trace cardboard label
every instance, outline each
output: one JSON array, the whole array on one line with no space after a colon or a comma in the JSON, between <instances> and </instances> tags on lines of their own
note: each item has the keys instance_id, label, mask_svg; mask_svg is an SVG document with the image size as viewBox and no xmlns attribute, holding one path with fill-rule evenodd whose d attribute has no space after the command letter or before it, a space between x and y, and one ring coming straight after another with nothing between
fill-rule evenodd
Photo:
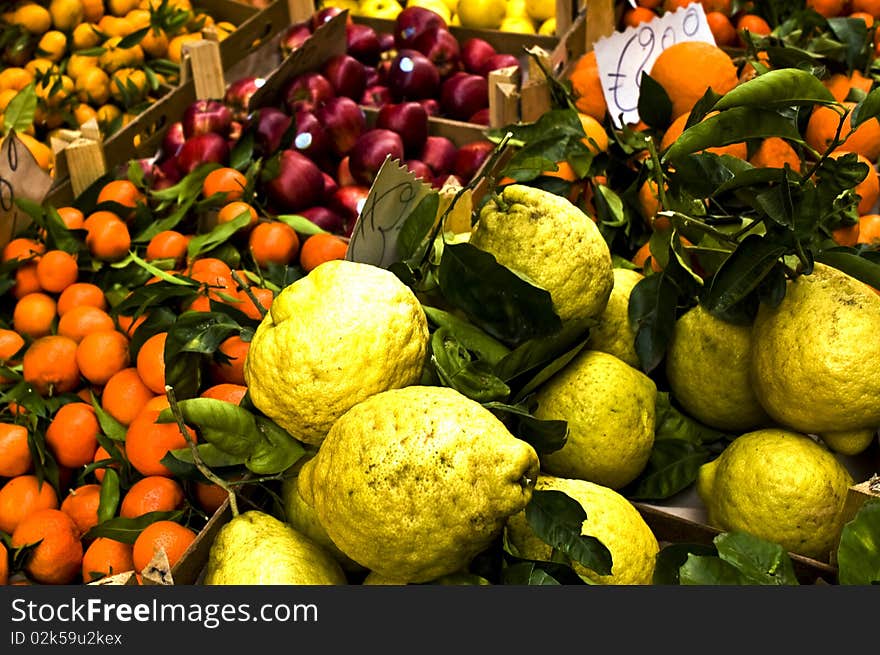
<instances>
[{"instance_id":1,"label":"cardboard label","mask_svg":"<svg viewBox=\"0 0 880 655\"><path fill-rule=\"evenodd\" d=\"M41 204L52 184L52 178L40 168L33 156L27 148L19 139L12 129L1 144L0 151L0 247L5 246L18 231L30 223L30 217L19 209L15 202L16 198L25 198Z\"/></svg>"},{"instance_id":2,"label":"cardboard label","mask_svg":"<svg viewBox=\"0 0 880 655\"><path fill-rule=\"evenodd\" d=\"M430 187L422 182L396 160L387 157L380 169L361 210L350 238L346 256L346 260L375 265L384 269L398 260L397 245L397 237L403 226L405 220L422 199L431 191Z\"/></svg>"},{"instance_id":3,"label":"cardboard label","mask_svg":"<svg viewBox=\"0 0 880 655\"><path fill-rule=\"evenodd\" d=\"M703 7L700 3L693 3L674 12L668 12L661 17L600 39L594 45L604 95L613 121L619 129L624 123L631 124L639 122L638 104L642 71L649 73L656 59L667 48L677 43L688 41L702 41L715 45L714 37L708 25ZM681 75L688 75L688 70L682 70Z\"/></svg>"}]
</instances>

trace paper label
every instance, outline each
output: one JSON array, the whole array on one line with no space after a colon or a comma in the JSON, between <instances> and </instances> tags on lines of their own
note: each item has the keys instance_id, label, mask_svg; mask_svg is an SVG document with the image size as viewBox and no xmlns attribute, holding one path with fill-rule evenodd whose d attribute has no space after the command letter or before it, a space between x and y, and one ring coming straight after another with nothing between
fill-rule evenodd
<instances>
[{"instance_id":1,"label":"paper label","mask_svg":"<svg viewBox=\"0 0 880 655\"><path fill-rule=\"evenodd\" d=\"M620 129L624 123L633 124L639 122L638 104L642 71L649 73L656 59L667 48L677 43L688 41L701 41L716 45L701 3L693 3L674 12L667 12L663 16L600 39L594 45L599 73L606 102L614 124ZM682 70L681 75L685 76L689 74L687 70Z\"/></svg>"},{"instance_id":2,"label":"paper label","mask_svg":"<svg viewBox=\"0 0 880 655\"><path fill-rule=\"evenodd\" d=\"M385 268L398 260L397 238L406 219L424 197L431 191L430 187L419 180L396 160L392 160L389 155L380 169L361 210L350 238L346 256L346 260L374 265Z\"/></svg>"},{"instance_id":3,"label":"paper label","mask_svg":"<svg viewBox=\"0 0 880 655\"><path fill-rule=\"evenodd\" d=\"M30 217L19 209L15 202L18 197L42 203L52 184L52 178L40 168L33 156L12 130L3 140L0 150L0 247L5 246L18 231L30 222Z\"/></svg>"}]
</instances>

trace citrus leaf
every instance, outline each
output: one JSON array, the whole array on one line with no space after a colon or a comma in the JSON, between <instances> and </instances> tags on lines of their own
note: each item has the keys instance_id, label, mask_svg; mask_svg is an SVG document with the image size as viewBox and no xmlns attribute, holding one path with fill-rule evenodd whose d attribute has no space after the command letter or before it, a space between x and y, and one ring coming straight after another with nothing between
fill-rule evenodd
<instances>
[{"instance_id":1,"label":"citrus leaf","mask_svg":"<svg viewBox=\"0 0 880 655\"><path fill-rule=\"evenodd\" d=\"M199 234L191 238L187 246L188 259L191 261L204 252L208 251L226 242L240 230L248 225L252 218L249 207L243 211L230 221L216 225L212 230L206 233Z\"/></svg>"},{"instance_id":2,"label":"citrus leaf","mask_svg":"<svg viewBox=\"0 0 880 655\"><path fill-rule=\"evenodd\" d=\"M680 585L680 570L691 554L708 557L717 554L716 549L712 546L702 544L680 543L673 543L665 546L659 551L656 557L652 583L656 585Z\"/></svg>"},{"instance_id":3,"label":"citrus leaf","mask_svg":"<svg viewBox=\"0 0 880 655\"><path fill-rule=\"evenodd\" d=\"M124 37L116 46L119 49L128 49L138 45L150 30L150 26L138 30Z\"/></svg>"},{"instance_id":4,"label":"citrus leaf","mask_svg":"<svg viewBox=\"0 0 880 655\"><path fill-rule=\"evenodd\" d=\"M112 468L106 468L104 471L104 477L101 484L99 506L97 512L99 524L109 520L115 516L120 500L120 495L119 476L116 470Z\"/></svg>"},{"instance_id":5,"label":"citrus leaf","mask_svg":"<svg viewBox=\"0 0 880 655\"><path fill-rule=\"evenodd\" d=\"M549 336L532 339L523 343L503 357L494 367L495 374L506 382L510 382L529 373L539 371L542 367L551 365L557 359L563 357L580 343L586 341L589 335L587 326L582 323L572 322L567 324L557 333Z\"/></svg>"},{"instance_id":6,"label":"citrus leaf","mask_svg":"<svg viewBox=\"0 0 880 655\"><path fill-rule=\"evenodd\" d=\"M439 207L439 193L432 191L423 197L405 220L397 237L397 247L399 259L403 261L420 256L423 243L430 232L436 221Z\"/></svg>"},{"instance_id":7,"label":"citrus leaf","mask_svg":"<svg viewBox=\"0 0 880 655\"><path fill-rule=\"evenodd\" d=\"M37 97L34 83L30 83L23 87L9 102L3 114L3 132L8 134L12 131L25 132L28 128L32 127L37 105Z\"/></svg>"},{"instance_id":8,"label":"citrus leaf","mask_svg":"<svg viewBox=\"0 0 880 655\"><path fill-rule=\"evenodd\" d=\"M276 215L276 220L283 222L294 229L298 233L306 235L310 235L327 233L327 231L321 228L304 216L292 214Z\"/></svg>"},{"instance_id":9,"label":"citrus leaf","mask_svg":"<svg viewBox=\"0 0 880 655\"><path fill-rule=\"evenodd\" d=\"M521 404L514 405L498 402L487 402L482 405L497 415L511 417L513 425L510 429L511 433L518 438L530 444L538 454L547 454L557 451L565 445L568 435L568 426L565 420L544 420L536 418L528 408Z\"/></svg>"},{"instance_id":10,"label":"citrus leaf","mask_svg":"<svg viewBox=\"0 0 880 655\"><path fill-rule=\"evenodd\" d=\"M525 510L525 517L530 527L540 539L555 549L560 551L575 561L601 575L610 575L612 567L612 555L604 544L595 537L581 534L584 522L587 518L587 514L579 503L563 492L554 490L535 490Z\"/></svg>"},{"instance_id":11,"label":"citrus leaf","mask_svg":"<svg viewBox=\"0 0 880 655\"><path fill-rule=\"evenodd\" d=\"M173 511L156 511L148 513L136 518L123 518L119 517L108 520L93 527L81 538L85 541L103 537L129 544L133 544L144 529L153 523L164 520L171 521L179 521L183 515L183 510Z\"/></svg>"},{"instance_id":12,"label":"citrus leaf","mask_svg":"<svg viewBox=\"0 0 880 655\"><path fill-rule=\"evenodd\" d=\"M724 95L713 107L717 110L725 110L735 107L754 107L758 108L785 107L823 103L833 103L835 100L829 89L813 73L796 68L783 68L770 71L739 85Z\"/></svg>"},{"instance_id":13,"label":"citrus leaf","mask_svg":"<svg viewBox=\"0 0 880 655\"><path fill-rule=\"evenodd\" d=\"M241 465L247 460L247 455L234 455L224 452L211 443L197 444L197 449L204 464L210 469ZM167 452L171 457L180 462L194 465L194 458L191 448L185 448L177 449Z\"/></svg>"},{"instance_id":14,"label":"citrus leaf","mask_svg":"<svg viewBox=\"0 0 880 655\"><path fill-rule=\"evenodd\" d=\"M868 35L867 25L864 20L858 18L840 17L827 18L827 23L837 40L845 45L845 59L847 67L851 69L856 66L856 62L865 46Z\"/></svg>"},{"instance_id":15,"label":"citrus leaf","mask_svg":"<svg viewBox=\"0 0 880 655\"><path fill-rule=\"evenodd\" d=\"M744 532L729 532L717 535L713 540L717 550L719 558L731 565L739 571L745 584L764 585L799 585L789 555L781 545L759 538Z\"/></svg>"},{"instance_id":16,"label":"citrus leaf","mask_svg":"<svg viewBox=\"0 0 880 655\"><path fill-rule=\"evenodd\" d=\"M440 327L431 336L431 361L443 385L453 388L469 398L478 402L506 399L510 393L510 388L492 372L492 367L490 363L480 359L473 359L470 353L446 327Z\"/></svg>"},{"instance_id":17,"label":"citrus leaf","mask_svg":"<svg viewBox=\"0 0 880 655\"><path fill-rule=\"evenodd\" d=\"M674 328L675 320L675 311L678 295L678 288L663 272L645 277L637 283L631 293L628 306L628 316L630 323L636 328L635 347L643 371L649 372L655 369L663 359Z\"/></svg>"},{"instance_id":18,"label":"citrus leaf","mask_svg":"<svg viewBox=\"0 0 880 655\"><path fill-rule=\"evenodd\" d=\"M533 562L521 562L505 568L503 582L506 585L559 586L561 583L548 572L540 568Z\"/></svg>"},{"instance_id":19,"label":"citrus leaf","mask_svg":"<svg viewBox=\"0 0 880 655\"><path fill-rule=\"evenodd\" d=\"M681 440L696 444L711 443L729 437L729 435L701 423L681 412L671 402L671 393L661 391L657 393L655 407L655 441L670 439Z\"/></svg>"},{"instance_id":20,"label":"citrus leaf","mask_svg":"<svg viewBox=\"0 0 880 655\"><path fill-rule=\"evenodd\" d=\"M296 440L285 430L269 419L259 416L255 416L256 425L262 439L244 464L251 471L259 475L270 475L279 473L288 469L305 454L305 450L301 443Z\"/></svg>"},{"instance_id":21,"label":"citrus leaf","mask_svg":"<svg viewBox=\"0 0 880 655\"><path fill-rule=\"evenodd\" d=\"M478 354L480 359L494 365L510 352L509 348L493 338L472 324L450 313L436 308L422 305L422 307L428 320L438 327L445 327L467 349Z\"/></svg>"},{"instance_id":22,"label":"citrus leaf","mask_svg":"<svg viewBox=\"0 0 880 655\"><path fill-rule=\"evenodd\" d=\"M518 402L534 391L567 365L586 347L588 340L588 332L587 337L578 343L572 348L558 357L542 368L515 394L513 400Z\"/></svg>"},{"instance_id":23,"label":"citrus leaf","mask_svg":"<svg viewBox=\"0 0 880 655\"><path fill-rule=\"evenodd\" d=\"M257 427L254 415L245 409L231 403L211 398L190 398L177 403L186 424L197 429L200 437L220 450L234 456L251 456L260 444L261 434ZM174 417L170 408L165 408L158 417L158 422L174 422Z\"/></svg>"},{"instance_id":24,"label":"citrus leaf","mask_svg":"<svg viewBox=\"0 0 880 655\"><path fill-rule=\"evenodd\" d=\"M742 585L746 583L737 569L731 565L717 557L689 554L687 560L679 569L680 585L697 585L701 586L712 585Z\"/></svg>"},{"instance_id":25,"label":"citrus leaf","mask_svg":"<svg viewBox=\"0 0 880 655\"><path fill-rule=\"evenodd\" d=\"M663 161L674 161L688 154L712 147L728 145L750 139L775 136L798 142L803 140L793 120L772 110L749 107L735 107L728 110L709 117L683 132L679 137L663 154Z\"/></svg>"},{"instance_id":26,"label":"citrus leaf","mask_svg":"<svg viewBox=\"0 0 880 655\"><path fill-rule=\"evenodd\" d=\"M129 259L137 265L150 273L151 275L171 284L183 286L198 287L193 282L185 278L171 274L155 266L149 262L140 258L133 250L129 254Z\"/></svg>"},{"instance_id":27,"label":"citrus leaf","mask_svg":"<svg viewBox=\"0 0 880 655\"><path fill-rule=\"evenodd\" d=\"M860 102L852 109L850 119L852 128L855 129L872 118L877 119L880 115L880 88L877 88L872 91Z\"/></svg>"},{"instance_id":28,"label":"citrus leaf","mask_svg":"<svg viewBox=\"0 0 880 655\"><path fill-rule=\"evenodd\" d=\"M700 444L678 439L661 439L654 442L647 466L624 495L629 498L639 500L660 500L668 498L690 486L697 478L700 467L710 459L710 452Z\"/></svg>"},{"instance_id":29,"label":"citrus leaf","mask_svg":"<svg viewBox=\"0 0 880 655\"><path fill-rule=\"evenodd\" d=\"M747 235L712 278L702 304L710 313L717 314L725 312L741 301L756 288L777 264L779 260L786 252L786 247L757 235Z\"/></svg>"},{"instance_id":30,"label":"citrus leaf","mask_svg":"<svg viewBox=\"0 0 880 655\"><path fill-rule=\"evenodd\" d=\"M838 571L838 580L841 585L873 585L880 584L880 500L871 498L865 502L852 520L844 525L837 553Z\"/></svg>"},{"instance_id":31,"label":"citrus leaf","mask_svg":"<svg viewBox=\"0 0 880 655\"><path fill-rule=\"evenodd\" d=\"M231 335L241 332L241 326L226 314L218 312L207 312L187 311L180 315L168 332L165 349L165 356L166 364L172 361L179 353L186 352L206 354L213 354L222 342Z\"/></svg>"},{"instance_id":32,"label":"citrus leaf","mask_svg":"<svg viewBox=\"0 0 880 655\"><path fill-rule=\"evenodd\" d=\"M669 126L672 116L672 103L664 88L643 70L642 72L639 90L638 109L639 116L648 126L663 129Z\"/></svg>"}]
</instances>

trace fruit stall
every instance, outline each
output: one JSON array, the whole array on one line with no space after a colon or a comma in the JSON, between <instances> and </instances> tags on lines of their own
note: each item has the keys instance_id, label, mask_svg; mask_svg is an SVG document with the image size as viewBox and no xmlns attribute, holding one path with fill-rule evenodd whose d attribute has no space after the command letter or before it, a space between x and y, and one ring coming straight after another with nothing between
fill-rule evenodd
<instances>
[{"instance_id":1,"label":"fruit stall","mask_svg":"<svg viewBox=\"0 0 880 655\"><path fill-rule=\"evenodd\" d=\"M880 582L880 383L871 368L880 355L880 22L880 4L865 1L609 0L327 0L17 0L0 21L0 585L584 585L868 585Z\"/></svg>"}]
</instances>

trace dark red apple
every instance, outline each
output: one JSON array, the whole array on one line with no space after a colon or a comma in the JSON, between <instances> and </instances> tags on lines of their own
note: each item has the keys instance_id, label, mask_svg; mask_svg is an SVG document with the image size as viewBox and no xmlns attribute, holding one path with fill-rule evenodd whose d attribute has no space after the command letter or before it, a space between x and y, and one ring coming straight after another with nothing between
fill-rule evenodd
<instances>
[{"instance_id":1,"label":"dark red apple","mask_svg":"<svg viewBox=\"0 0 880 655\"><path fill-rule=\"evenodd\" d=\"M421 179L428 184L433 183L434 175L431 169L423 162L419 160L411 159L405 162L406 167L415 177Z\"/></svg>"},{"instance_id":2,"label":"dark red apple","mask_svg":"<svg viewBox=\"0 0 880 655\"><path fill-rule=\"evenodd\" d=\"M318 164L328 158L332 149L331 139L325 128L312 112L304 111L298 111L295 116L296 134L290 147L304 155Z\"/></svg>"},{"instance_id":3,"label":"dark red apple","mask_svg":"<svg viewBox=\"0 0 880 655\"><path fill-rule=\"evenodd\" d=\"M398 102L406 100L415 100L436 97L439 88L440 78L438 70L429 59L417 51L408 49L400 50L392 62L388 75L388 85L393 95Z\"/></svg>"},{"instance_id":4,"label":"dark red apple","mask_svg":"<svg viewBox=\"0 0 880 655\"><path fill-rule=\"evenodd\" d=\"M333 195L338 190L339 186L335 179L327 173L322 171L322 175L324 180L324 185L323 192L325 200L329 200Z\"/></svg>"},{"instance_id":5,"label":"dark red apple","mask_svg":"<svg viewBox=\"0 0 880 655\"><path fill-rule=\"evenodd\" d=\"M419 159L429 166L433 172L435 176L445 175L452 171L455 161L457 148L453 142L446 137L438 136L428 136L420 154Z\"/></svg>"},{"instance_id":6,"label":"dark red apple","mask_svg":"<svg viewBox=\"0 0 880 655\"><path fill-rule=\"evenodd\" d=\"M336 96L333 85L319 73L311 72L296 77L287 85L283 92L284 103L289 113L294 114L300 110L313 111L320 105Z\"/></svg>"},{"instance_id":7,"label":"dark red apple","mask_svg":"<svg viewBox=\"0 0 880 655\"><path fill-rule=\"evenodd\" d=\"M269 156L278 151L283 137L291 125L291 117L279 109L271 107L266 107L258 110L252 115L250 126L253 132L255 149L258 154Z\"/></svg>"},{"instance_id":8,"label":"dark red apple","mask_svg":"<svg viewBox=\"0 0 880 655\"><path fill-rule=\"evenodd\" d=\"M266 185L266 190L269 197L280 210L286 212L296 212L322 202L323 196L323 188L324 182L322 173L314 163L302 154L289 149L281 152L278 175Z\"/></svg>"},{"instance_id":9,"label":"dark red apple","mask_svg":"<svg viewBox=\"0 0 880 655\"><path fill-rule=\"evenodd\" d=\"M444 82L441 88L440 105L444 115L456 120L465 121L479 111L489 105L488 94L488 86L486 78L479 75L461 72L455 74Z\"/></svg>"},{"instance_id":10,"label":"dark red apple","mask_svg":"<svg viewBox=\"0 0 880 655\"><path fill-rule=\"evenodd\" d=\"M365 65L375 66L378 62L382 51L380 41L377 33L372 27L365 25L354 23L347 26L346 41L346 49L347 53Z\"/></svg>"},{"instance_id":11,"label":"dark red apple","mask_svg":"<svg viewBox=\"0 0 880 655\"><path fill-rule=\"evenodd\" d=\"M343 156L349 152L366 128L366 123L364 113L354 100L346 97L337 97L329 100L316 109L315 115L330 137L332 150L339 156Z\"/></svg>"},{"instance_id":12,"label":"dark red apple","mask_svg":"<svg viewBox=\"0 0 880 655\"><path fill-rule=\"evenodd\" d=\"M377 128L364 132L357 141L351 151L349 164L352 175L357 182L367 186L371 185L387 157L401 161L404 161L404 148L402 139L398 134L390 130Z\"/></svg>"},{"instance_id":13,"label":"dark red apple","mask_svg":"<svg viewBox=\"0 0 880 655\"><path fill-rule=\"evenodd\" d=\"M232 119L232 110L222 102L215 100L198 100L186 107L182 119L182 123L184 136L188 139L194 136L211 132L224 136L228 136Z\"/></svg>"},{"instance_id":14,"label":"dark red apple","mask_svg":"<svg viewBox=\"0 0 880 655\"><path fill-rule=\"evenodd\" d=\"M298 213L319 227L329 232L336 234L341 234L345 229L346 220L337 212L323 206L316 206L301 211Z\"/></svg>"},{"instance_id":15,"label":"dark red apple","mask_svg":"<svg viewBox=\"0 0 880 655\"><path fill-rule=\"evenodd\" d=\"M369 187L357 185L351 185L349 186L341 186L334 195L330 205L330 209L337 212L345 220L345 232L349 234L362 210L370 191Z\"/></svg>"},{"instance_id":16,"label":"dark red apple","mask_svg":"<svg viewBox=\"0 0 880 655\"><path fill-rule=\"evenodd\" d=\"M338 55L327 60L322 68L322 74L331 84L335 91L336 95L348 97L358 101L366 88L367 77L364 65L350 55Z\"/></svg>"},{"instance_id":17,"label":"dark red apple","mask_svg":"<svg viewBox=\"0 0 880 655\"><path fill-rule=\"evenodd\" d=\"M467 121L467 122L484 126L488 126L490 122L490 112L488 107L487 107L480 110L471 116Z\"/></svg>"},{"instance_id":18,"label":"dark red apple","mask_svg":"<svg viewBox=\"0 0 880 655\"><path fill-rule=\"evenodd\" d=\"M336 181L340 187L351 186L356 184L356 182L351 174L349 163L349 157L345 155L339 162L336 173Z\"/></svg>"},{"instance_id":19,"label":"dark red apple","mask_svg":"<svg viewBox=\"0 0 880 655\"><path fill-rule=\"evenodd\" d=\"M439 103L436 99L432 98L428 98L419 101L425 109L426 113L430 116L440 116L440 107Z\"/></svg>"},{"instance_id":20,"label":"dark red apple","mask_svg":"<svg viewBox=\"0 0 880 655\"><path fill-rule=\"evenodd\" d=\"M365 66L364 68L366 76L366 86L369 87L376 85L380 83L378 69L374 66Z\"/></svg>"},{"instance_id":21,"label":"dark red apple","mask_svg":"<svg viewBox=\"0 0 880 655\"><path fill-rule=\"evenodd\" d=\"M517 57L511 54L501 53L490 57L483 63L478 72L479 75L487 76L491 72L502 68L515 67L519 67L520 63Z\"/></svg>"},{"instance_id":22,"label":"dark red apple","mask_svg":"<svg viewBox=\"0 0 880 655\"><path fill-rule=\"evenodd\" d=\"M383 32L378 35L380 50L383 53L390 51L396 47L395 41L393 33Z\"/></svg>"},{"instance_id":23,"label":"dark red apple","mask_svg":"<svg viewBox=\"0 0 880 655\"><path fill-rule=\"evenodd\" d=\"M483 39L475 37L467 40L460 45L460 59L466 71L473 74L480 74L481 66L497 53L493 46Z\"/></svg>"},{"instance_id":24,"label":"dark red apple","mask_svg":"<svg viewBox=\"0 0 880 655\"><path fill-rule=\"evenodd\" d=\"M480 140L462 146L457 150L452 172L461 179L468 183L473 178L495 147L493 143L487 140Z\"/></svg>"},{"instance_id":25,"label":"dark red apple","mask_svg":"<svg viewBox=\"0 0 880 655\"><path fill-rule=\"evenodd\" d=\"M292 52L300 47L312 34L312 28L310 20L289 26L280 37L280 47L285 57Z\"/></svg>"},{"instance_id":26,"label":"dark red apple","mask_svg":"<svg viewBox=\"0 0 880 655\"><path fill-rule=\"evenodd\" d=\"M254 93L265 84L265 79L252 76L248 76L237 80L228 86L224 98L224 102L232 111L234 120L244 120L248 113L250 100Z\"/></svg>"},{"instance_id":27,"label":"dark red apple","mask_svg":"<svg viewBox=\"0 0 880 655\"><path fill-rule=\"evenodd\" d=\"M186 138L183 131L183 126L181 121L175 121L167 129L162 141L161 150L161 158L164 160L175 156L180 150Z\"/></svg>"},{"instance_id":28,"label":"dark red apple","mask_svg":"<svg viewBox=\"0 0 880 655\"><path fill-rule=\"evenodd\" d=\"M187 139L174 159L176 166L181 177L187 175L200 165L208 162L224 164L228 161L229 150L226 138L216 133L211 132L204 134L198 134Z\"/></svg>"},{"instance_id":29,"label":"dark red apple","mask_svg":"<svg viewBox=\"0 0 880 655\"><path fill-rule=\"evenodd\" d=\"M403 9L396 17L393 35L397 49L412 48L415 40L425 32L432 30L447 28L446 22L439 14L422 7L413 6Z\"/></svg>"},{"instance_id":30,"label":"dark red apple","mask_svg":"<svg viewBox=\"0 0 880 655\"><path fill-rule=\"evenodd\" d=\"M383 85L374 85L367 88L360 100L360 104L369 107L379 108L386 104L393 103L393 99L390 89Z\"/></svg>"},{"instance_id":31,"label":"dark red apple","mask_svg":"<svg viewBox=\"0 0 880 655\"><path fill-rule=\"evenodd\" d=\"M419 153L428 135L428 115L423 106L418 102L412 102L396 103L383 105L378 113L375 127L390 130L396 133L401 137L405 151L410 156L414 156Z\"/></svg>"},{"instance_id":32,"label":"dark red apple","mask_svg":"<svg viewBox=\"0 0 880 655\"><path fill-rule=\"evenodd\" d=\"M412 48L424 54L436 67L442 79L460 69L460 47L457 39L447 29L436 29L424 32L414 40Z\"/></svg>"},{"instance_id":33,"label":"dark red apple","mask_svg":"<svg viewBox=\"0 0 880 655\"><path fill-rule=\"evenodd\" d=\"M313 15L311 21L313 30L317 30L320 26L329 21L344 11L342 8L332 6L328 6L321 9ZM352 22L350 13L346 20L347 25Z\"/></svg>"},{"instance_id":34,"label":"dark red apple","mask_svg":"<svg viewBox=\"0 0 880 655\"><path fill-rule=\"evenodd\" d=\"M391 58L383 59L377 64L375 74L375 83L387 86L389 75L393 61L393 57Z\"/></svg>"}]
</instances>

